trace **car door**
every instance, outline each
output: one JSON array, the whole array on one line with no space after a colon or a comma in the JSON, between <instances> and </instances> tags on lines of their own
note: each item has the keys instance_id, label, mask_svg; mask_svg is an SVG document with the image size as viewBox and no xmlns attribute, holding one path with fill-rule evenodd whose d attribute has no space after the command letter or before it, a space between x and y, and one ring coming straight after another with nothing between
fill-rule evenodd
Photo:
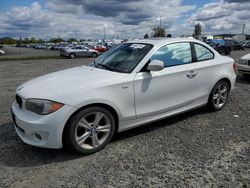
<instances>
[{"instance_id":1,"label":"car door","mask_svg":"<svg viewBox=\"0 0 250 188\"><path fill-rule=\"evenodd\" d=\"M204 100L205 93L196 88L201 84L199 79L200 75L195 68L193 61L194 59L193 55L191 51L191 47L190 43L186 42L179 43L175 43L166 45L157 50L150 60L156 59L163 61L165 65L164 69L160 71L150 72L145 71L137 73L135 77L134 83L135 95L135 105L137 117L138 118L172 111L190 106L196 101Z\"/></svg>"},{"instance_id":2,"label":"car door","mask_svg":"<svg viewBox=\"0 0 250 188\"><path fill-rule=\"evenodd\" d=\"M84 47L83 46L81 50L82 54L81 52L82 56L89 56L89 52L88 48Z\"/></svg>"}]
</instances>

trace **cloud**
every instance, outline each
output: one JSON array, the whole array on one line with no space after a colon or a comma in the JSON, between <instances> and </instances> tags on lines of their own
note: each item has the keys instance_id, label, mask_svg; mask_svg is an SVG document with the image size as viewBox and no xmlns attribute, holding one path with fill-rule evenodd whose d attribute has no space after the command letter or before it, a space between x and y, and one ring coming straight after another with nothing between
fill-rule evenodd
<instances>
[{"instance_id":1,"label":"cloud","mask_svg":"<svg viewBox=\"0 0 250 188\"><path fill-rule=\"evenodd\" d=\"M76 36L76 32L80 38L102 38L104 29L105 28L107 36L114 37L118 35L122 38L128 38L141 37L146 33L152 33L152 28L159 24L159 18L161 17L163 25L168 27L168 29L188 12L195 9L195 5L183 5L181 0L170 0L167 2L164 0L125 0L121 1L115 0L106 0L101 2L98 0L77 0L73 1L67 0L48 0L45 5L41 6L38 2L34 2L30 6L22 7L15 7L10 10L0 14L3 18L4 28L0 28L0 37L5 35L20 36L38 36L44 38L46 38L58 36L67 38Z\"/></svg>"},{"instance_id":2,"label":"cloud","mask_svg":"<svg viewBox=\"0 0 250 188\"><path fill-rule=\"evenodd\" d=\"M37 2L33 2L30 6L14 7L4 12L0 12L0 37L7 36L11 36L15 37L22 36L31 36L40 37L46 39L59 36L66 39L71 37L86 38L90 38L99 39L103 37L105 27L106 36L110 38L120 36L120 38L135 38L144 36L145 33L151 34L152 28L158 25L161 17L162 23L173 36L178 36L182 34L192 34L196 23L202 24L203 33L240 33L243 25L249 23L246 27L246 32L250 32L250 2L245 0L241 1L231 0L220 0L205 4L199 8L194 5L184 5L185 0L128 0L119 1L117 0L107 0L103 1L95 0L48 0L42 5Z\"/></svg>"},{"instance_id":3,"label":"cloud","mask_svg":"<svg viewBox=\"0 0 250 188\"><path fill-rule=\"evenodd\" d=\"M209 3L205 5L199 9L188 19L188 23L192 25L193 25L197 23L201 23L203 26L203 31L207 32L208 33L216 33L214 34L223 33L241 33L243 24L245 24L249 23L250 13L249 11L250 7L250 2L248 1L225 0L224 2ZM246 32L250 32L250 28L246 26Z\"/></svg>"}]
</instances>

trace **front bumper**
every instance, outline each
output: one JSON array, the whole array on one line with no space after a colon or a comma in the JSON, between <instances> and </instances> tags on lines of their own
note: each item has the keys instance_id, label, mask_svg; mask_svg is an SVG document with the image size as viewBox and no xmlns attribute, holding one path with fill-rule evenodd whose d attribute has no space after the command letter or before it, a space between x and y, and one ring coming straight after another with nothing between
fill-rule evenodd
<instances>
[{"instance_id":1,"label":"front bumper","mask_svg":"<svg viewBox=\"0 0 250 188\"><path fill-rule=\"evenodd\" d=\"M59 149L57 148L62 148L62 136L64 127L67 121L70 116L75 110L76 108L65 105L62 108L55 112L47 115L38 115L20 108L15 101L12 105L11 110L13 121L15 125L15 129L19 137L27 144L39 147L50 148Z\"/></svg>"},{"instance_id":2,"label":"front bumper","mask_svg":"<svg viewBox=\"0 0 250 188\"><path fill-rule=\"evenodd\" d=\"M249 65L237 64L237 72L243 74L250 74L250 66Z\"/></svg>"}]
</instances>

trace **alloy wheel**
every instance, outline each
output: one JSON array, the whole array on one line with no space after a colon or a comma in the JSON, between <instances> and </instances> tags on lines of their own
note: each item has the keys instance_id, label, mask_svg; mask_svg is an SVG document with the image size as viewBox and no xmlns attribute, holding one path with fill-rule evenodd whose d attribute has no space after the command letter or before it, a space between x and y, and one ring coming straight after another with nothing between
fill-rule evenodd
<instances>
[{"instance_id":1,"label":"alloy wheel","mask_svg":"<svg viewBox=\"0 0 250 188\"><path fill-rule=\"evenodd\" d=\"M108 138L109 134L111 130L111 122L108 116L102 112L93 112L86 114L78 123L75 130L75 139L77 143L81 148L89 150L97 148L101 146Z\"/></svg>"},{"instance_id":2,"label":"alloy wheel","mask_svg":"<svg viewBox=\"0 0 250 188\"><path fill-rule=\"evenodd\" d=\"M228 89L226 85L222 83L218 84L214 92L213 97L213 101L214 105L216 108L220 108L225 105L226 101L227 101L228 93Z\"/></svg>"}]
</instances>

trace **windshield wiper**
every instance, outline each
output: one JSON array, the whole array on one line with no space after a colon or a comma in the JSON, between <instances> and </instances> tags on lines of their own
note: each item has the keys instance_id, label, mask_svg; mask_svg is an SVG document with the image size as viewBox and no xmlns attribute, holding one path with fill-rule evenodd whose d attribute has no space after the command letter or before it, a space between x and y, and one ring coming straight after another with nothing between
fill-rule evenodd
<instances>
[{"instance_id":1,"label":"windshield wiper","mask_svg":"<svg viewBox=\"0 0 250 188\"><path fill-rule=\"evenodd\" d=\"M108 65L100 64L96 63L95 66L98 67L99 66L107 70L114 71L111 67L107 66Z\"/></svg>"}]
</instances>

